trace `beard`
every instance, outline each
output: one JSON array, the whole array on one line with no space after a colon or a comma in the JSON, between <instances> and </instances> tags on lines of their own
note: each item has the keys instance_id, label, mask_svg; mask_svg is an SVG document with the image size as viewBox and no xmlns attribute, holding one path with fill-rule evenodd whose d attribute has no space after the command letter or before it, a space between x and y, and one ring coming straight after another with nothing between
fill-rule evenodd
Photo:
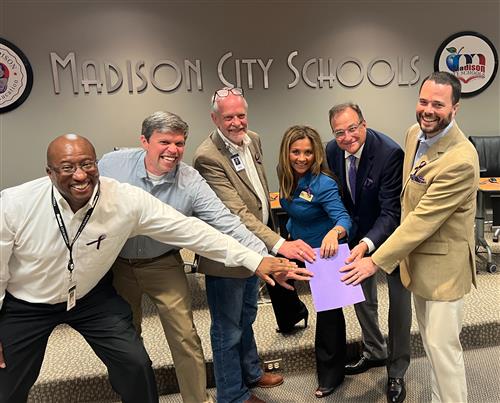
<instances>
[{"instance_id":1,"label":"beard","mask_svg":"<svg viewBox=\"0 0 500 403\"><path fill-rule=\"evenodd\" d=\"M436 134L443 130L449 125L453 118L453 114L451 112L445 117L439 117L436 121L431 124L427 122L423 122L424 118L424 112L419 112L416 117L420 127L423 133L427 135Z\"/></svg>"}]
</instances>

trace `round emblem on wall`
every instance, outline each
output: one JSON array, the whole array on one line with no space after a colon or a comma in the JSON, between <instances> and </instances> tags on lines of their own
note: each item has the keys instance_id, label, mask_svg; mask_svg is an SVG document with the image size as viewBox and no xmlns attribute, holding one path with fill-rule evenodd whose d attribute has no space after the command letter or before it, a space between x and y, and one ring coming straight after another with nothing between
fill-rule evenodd
<instances>
[{"instance_id":1,"label":"round emblem on wall","mask_svg":"<svg viewBox=\"0 0 500 403\"><path fill-rule=\"evenodd\" d=\"M462 83L462 97L470 97L478 94L485 90L493 81L496 75L498 67L498 57L497 52L491 41L483 35L476 32L464 31L455 34L446 39L439 48L435 56L434 65L435 71L444 71L454 74Z\"/></svg>"},{"instance_id":2,"label":"round emblem on wall","mask_svg":"<svg viewBox=\"0 0 500 403\"><path fill-rule=\"evenodd\" d=\"M33 85L33 74L31 66L27 58L22 51L10 42L0 37L0 113L4 113L18 107L24 102L30 93Z\"/></svg>"}]
</instances>

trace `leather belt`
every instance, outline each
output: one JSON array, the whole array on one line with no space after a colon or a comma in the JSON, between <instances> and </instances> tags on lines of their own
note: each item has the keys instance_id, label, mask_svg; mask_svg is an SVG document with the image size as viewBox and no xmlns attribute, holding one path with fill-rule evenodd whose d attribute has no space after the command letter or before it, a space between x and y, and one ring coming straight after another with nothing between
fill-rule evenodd
<instances>
[{"instance_id":1,"label":"leather belt","mask_svg":"<svg viewBox=\"0 0 500 403\"><path fill-rule=\"evenodd\" d=\"M179 249L172 249L159 256L151 258L125 258L118 256L118 259L124 262L126 262L132 265L134 264L147 263L151 263L162 259L166 257L175 253L179 253Z\"/></svg>"}]
</instances>

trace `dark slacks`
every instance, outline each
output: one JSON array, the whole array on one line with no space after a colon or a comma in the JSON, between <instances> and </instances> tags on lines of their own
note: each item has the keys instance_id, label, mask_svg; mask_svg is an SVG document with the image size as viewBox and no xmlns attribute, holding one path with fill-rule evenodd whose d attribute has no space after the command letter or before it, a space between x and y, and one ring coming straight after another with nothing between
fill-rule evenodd
<instances>
[{"instance_id":1,"label":"dark slacks","mask_svg":"<svg viewBox=\"0 0 500 403\"><path fill-rule=\"evenodd\" d=\"M389 377L403 378L410 363L410 348L411 310L411 299L410 292L401 283L399 267L390 274L385 274L387 281L389 297L388 327L389 331L387 344L379 326L378 315L377 276L372 276L366 279L361 283L366 300L354 306L357 317L362 330L363 342L363 354L367 359L378 360L387 359L387 368Z\"/></svg>"},{"instance_id":2,"label":"dark slacks","mask_svg":"<svg viewBox=\"0 0 500 403\"><path fill-rule=\"evenodd\" d=\"M325 388L335 387L343 382L345 376L346 350L346 334L345 321L342 309L339 308L317 313L317 319L315 339L315 350L318 385ZM300 300L296 291L289 291L276 284L276 287L268 287L276 317L279 326L280 322L293 325L302 319L307 312L307 308L304 303ZM305 267L305 263L295 260L299 267Z\"/></svg>"},{"instance_id":3,"label":"dark slacks","mask_svg":"<svg viewBox=\"0 0 500 403\"><path fill-rule=\"evenodd\" d=\"M277 283L274 286L266 285L275 316L279 331L283 333L287 333L293 331L295 325L308 315L308 311L306 305L301 301L296 289L292 290L288 290ZM296 260L291 260L294 262L300 267L306 267L303 262ZM287 283L294 287L295 281L293 280L288 280ZM285 256L279 255L277 257L283 257Z\"/></svg>"},{"instance_id":4,"label":"dark slacks","mask_svg":"<svg viewBox=\"0 0 500 403\"><path fill-rule=\"evenodd\" d=\"M289 290L276 283L275 286L266 285L270 297L278 328L281 332L286 333L292 331L295 325L308 315L308 311L306 306L300 299L296 290ZM293 286L294 286L294 280L289 280L286 282Z\"/></svg>"},{"instance_id":5,"label":"dark slacks","mask_svg":"<svg viewBox=\"0 0 500 403\"><path fill-rule=\"evenodd\" d=\"M345 321L342 309L340 308L317 313L317 320L315 340L315 350L317 371L318 385L325 388L335 387L343 382L345 374L346 350L346 336Z\"/></svg>"},{"instance_id":6,"label":"dark slacks","mask_svg":"<svg viewBox=\"0 0 500 403\"><path fill-rule=\"evenodd\" d=\"M81 334L108 369L109 377L112 386L125 403L148 402L158 402L158 397L156 384L149 357L133 326L130 307L116 292L111 284L112 277L108 273L94 289L82 298L78 299L75 308L66 312L66 303L50 304L31 303L18 299L7 293L0 314L0 341L3 345L4 356L7 367L0 370L0 403L11 403L26 402L29 391L39 375L49 335L56 326L63 323L68 324Z\"/></svg>"}]
</instances>

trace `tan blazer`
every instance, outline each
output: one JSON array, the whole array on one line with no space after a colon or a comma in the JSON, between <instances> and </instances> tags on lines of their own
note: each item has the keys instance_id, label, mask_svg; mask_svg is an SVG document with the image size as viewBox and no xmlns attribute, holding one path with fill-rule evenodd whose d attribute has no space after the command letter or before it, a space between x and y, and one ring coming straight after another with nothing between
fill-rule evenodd
<instances>
[{"instance_id":1,"label":"tan blazer","mask_svg":"<svg viewBox=\"0 0 500 403\"><path fill-rule=\"evenodd\" d=\"M411 291L425 299L439 301L450 301L458 299L470 291L471 283L475 284L475 260L474 251L475 243L474 224L476 205L476 197L479 181L479 166L477 152L455 123L449 132L430 147L416 164L419 169L413 167L413 161L417 148L420 129L418 125L413 126L407 131L403 172L403 188L401 196L402 213L400 226L372 256L374 262L384 270L391 273L399 262L402 283Z\"/></svg>"},{"instance_id":2,"label":"tan blazer","mask_svg":"<svg viewBox=\"0 0 500 403\"><path fill-rule=\"evenodd\" d=\"M231 161L231 153L217 132L213 131L210 135L197 149L193 159L193 165L206 180L217 195L233 214L237 215L248 229L264 242L267 248L271 250L281 237L262 221L262 204L246 173L246 170L236 171ZM225 277L248 277L252 273L243 268L224 269L222 264L201 258L198 271L207 274ZM268 182L264 171L261 142L257 134L249 131L248 135L252 141L249 145L257 171L265 192L269 194ZM270 210L268 201L268 209Z\"/></svg>"}]
</instances>

